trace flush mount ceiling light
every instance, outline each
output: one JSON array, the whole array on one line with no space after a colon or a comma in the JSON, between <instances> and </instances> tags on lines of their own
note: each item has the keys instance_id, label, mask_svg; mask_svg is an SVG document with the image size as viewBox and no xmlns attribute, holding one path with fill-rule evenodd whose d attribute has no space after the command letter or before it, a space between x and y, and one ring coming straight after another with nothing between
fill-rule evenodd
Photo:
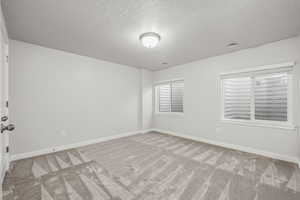
<instances>
[{"instance_id":1,"label":"flush mount ceiling light","mask_svg":"<svg viewBox=\"0 0 300 200\"><path fill-rule=\"evenodd\" d=\"M157 46L161 38L160 35L154 32L146 32L148 33L143 33L139 38L143 46L147 48L153 48Z\"/></svg>"}]
</instances>

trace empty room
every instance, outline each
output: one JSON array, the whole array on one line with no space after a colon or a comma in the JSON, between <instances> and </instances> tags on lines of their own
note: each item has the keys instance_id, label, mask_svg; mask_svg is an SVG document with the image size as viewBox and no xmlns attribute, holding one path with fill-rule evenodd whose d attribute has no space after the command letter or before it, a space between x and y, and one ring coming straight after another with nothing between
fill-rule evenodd
<instances>
[{"instance_id":1,"label":"empty room","mask_svg":"<svg viewBox=\"0 0 300 200\"><path fill-rule=\"evenodd\" d=\"M300 0L37 0L0 0L0 118L1 122L0 145L0 200L300 200Z\"/></svg>"}]
</instances>

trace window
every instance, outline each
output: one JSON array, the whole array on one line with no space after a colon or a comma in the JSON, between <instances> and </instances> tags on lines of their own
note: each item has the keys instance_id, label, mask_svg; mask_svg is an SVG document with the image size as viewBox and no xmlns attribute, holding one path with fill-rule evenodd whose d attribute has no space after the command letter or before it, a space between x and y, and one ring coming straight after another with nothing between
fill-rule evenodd
<instances>
[{"instance_id":1,"label":"window","mask_svg":"<svg viewBox=\"0 0 300 200\"><path fill-rule=\"evenodd\" d=\"M175 81L171 81L160 84L155 87L156 93L156 112L165 113L171 113L169 112L176 113L183 113L183 105L184 85L184 81L182 80L177 80Z\"/></svg>"},{"instance_id":2,"label":"window","mask_svg":"<svg viewBox=\"0 0 300 200\"><path fill-rule=\"evenodd\" d=\"M291 124L292 112L292 97L291 93L292 89L292 74L293 64L286 64L284 65L279 65L274 68L270 68L270 67L253 71L249 71L226 74L221 75L222 91L223 119L228 120L250 122L280 124Z\"/></svg>"},{"instance_id":3,"label":"window","mask_svg":"<svg viewBox=\"0 0 300 200\"><path fill-rule=\"evenodd\" d=\"M226 119L240 119L249 120L251 117L251 78L249 77L245 77L241 78L236 78L224 79L223 83L224 93L224 115Z\"/></svg>"},{"instance_id":4,"label":"window","mask_svg":"<svg viewBox=\"0 0 300 200\"><path fill-rule=\"evenodd\" d=\"M288 73L280 73L278 74L272 74L259 76L255 77L254 82L254 98L255 106L255 119L261 120L278 121L288 121L288 115L287 117L288 107Z\"/></svg>"}]
</instances>

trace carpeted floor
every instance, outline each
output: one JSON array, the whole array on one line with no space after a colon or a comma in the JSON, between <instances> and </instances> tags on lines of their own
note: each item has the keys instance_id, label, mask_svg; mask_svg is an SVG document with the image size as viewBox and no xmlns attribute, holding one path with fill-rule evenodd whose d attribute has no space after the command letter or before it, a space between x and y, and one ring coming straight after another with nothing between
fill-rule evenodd
<instances>
[{"instance_id":1,"label":"carpeted floor","mask_svg":"<svg viewBox=\"0 0 300 200\"><path fill-rule=\"evenodd\" d=\"M108 200L245 200L300 200L300 171L295 164L288 163L238 151L228 149L158 133L148 133L114 140L84 147L17 161L11 164L11 169L5 179L3 187L4 193L4 200Z\"/></svg>"}]
</instances>

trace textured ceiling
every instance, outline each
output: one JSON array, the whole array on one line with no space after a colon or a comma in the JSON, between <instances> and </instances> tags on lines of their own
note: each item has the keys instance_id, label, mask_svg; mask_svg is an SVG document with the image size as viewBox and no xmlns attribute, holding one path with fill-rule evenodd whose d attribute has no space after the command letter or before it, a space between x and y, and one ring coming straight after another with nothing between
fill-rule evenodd
<instances>
[{"instance_id":1,"label":"textured ceiling","mask_svg":"<svg viewBox=\"0 0 300 200\"><path fill-rule=\"evenodd\" d=\"M91 57L127 65L155 70L185 63L200 59L283 39L297 35L300 31L300 11L299 0L118 0L2 0L2 5L10 38ZM159 33L162 39L158 47L151 49L143 48L138 39L139 35L150 30ZM240 46L232 48L225 47L230 42L238 42ZM161 64L165 61L169 64Z\"/></svg>"}]
</instances>

